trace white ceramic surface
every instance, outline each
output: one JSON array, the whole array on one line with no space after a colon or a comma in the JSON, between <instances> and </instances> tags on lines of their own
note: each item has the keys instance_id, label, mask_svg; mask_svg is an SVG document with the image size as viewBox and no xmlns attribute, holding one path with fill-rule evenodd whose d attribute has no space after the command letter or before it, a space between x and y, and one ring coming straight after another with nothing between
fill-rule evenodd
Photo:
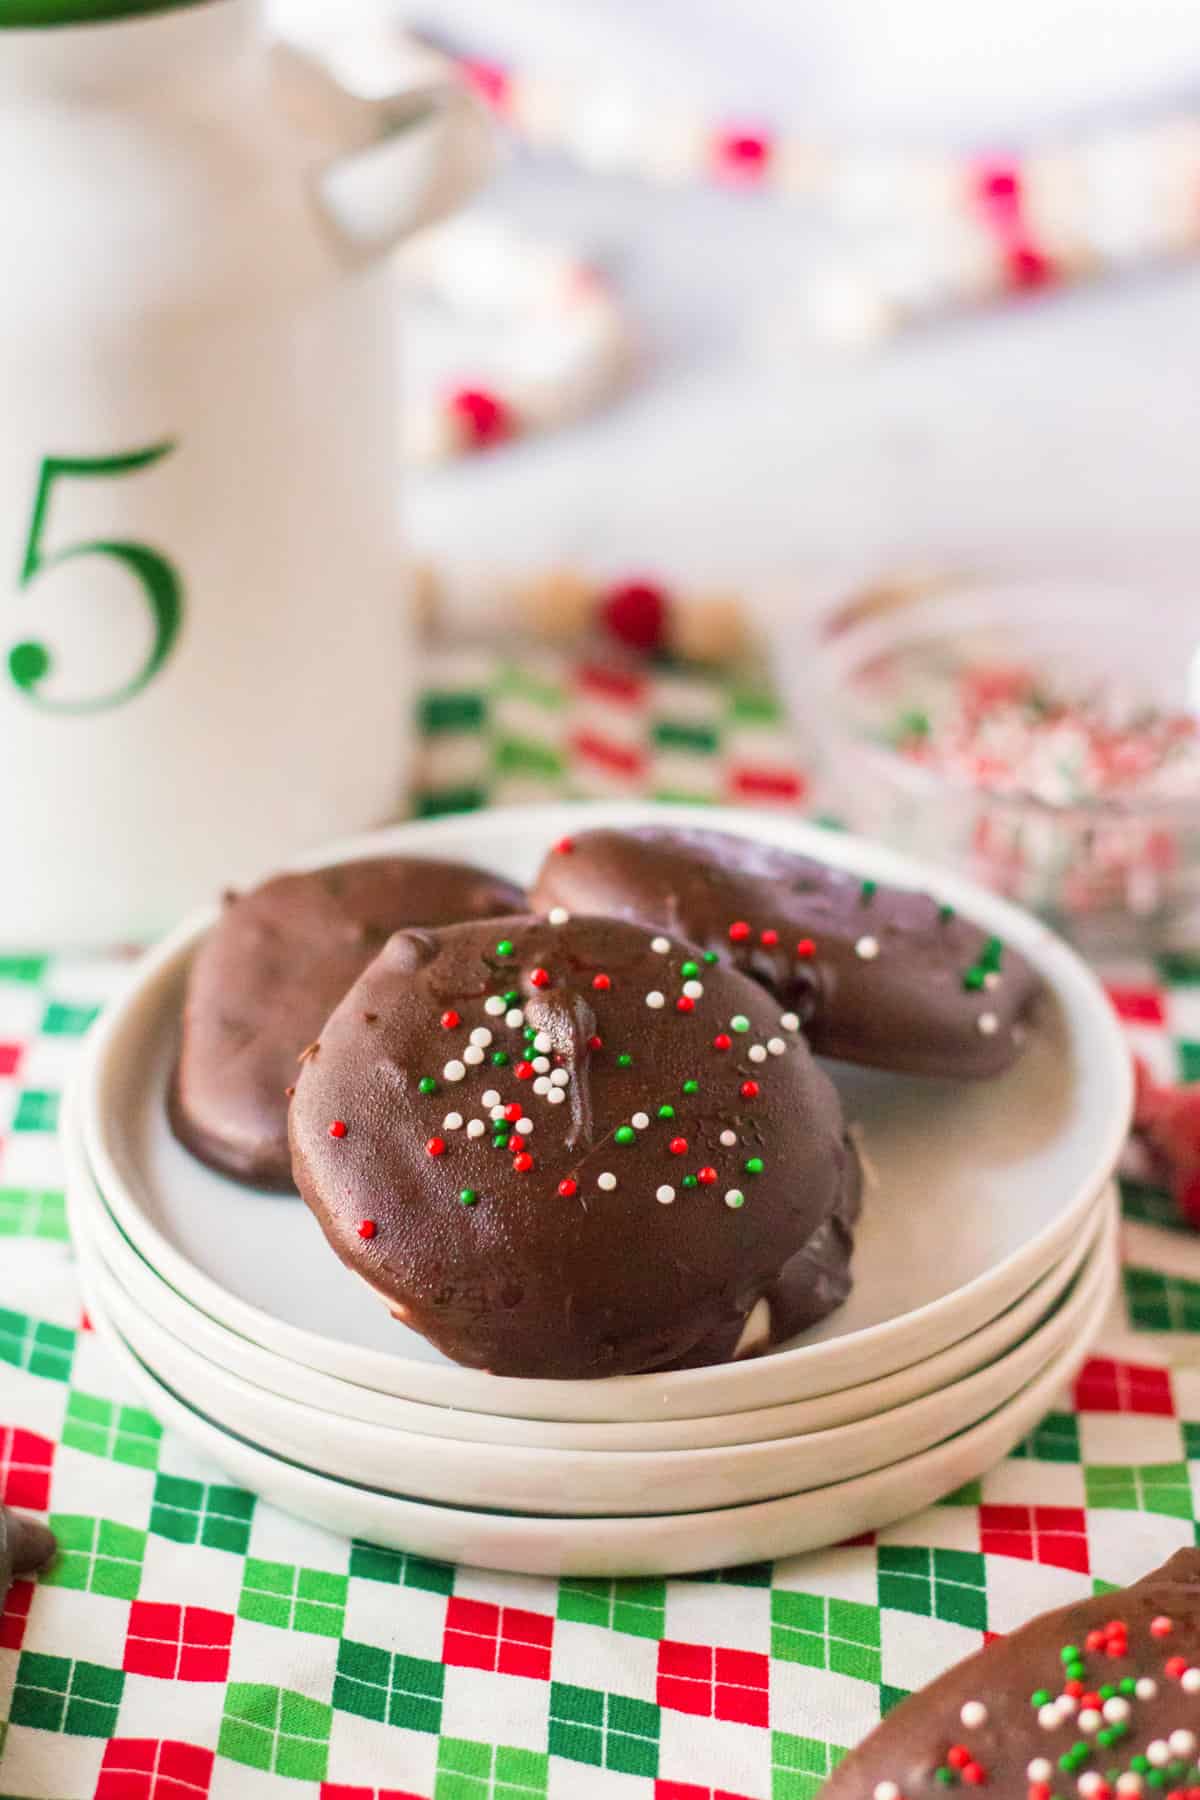
<instances>
[{"instance_id":1,"label":"white ceramic surface","mask_svg":"<svg viewBox=\"0 0 1200 1800\"><path fill-rule=\"evenodd\" d=\"M994 1319L1063 1255L1116 1163L1132 1105L1129 1057L1109 1004L1086 966L1032 918L961 881L880 848L782 816L712 808L705 817L712 826L759 836L883 881L928 887L1019 949L1040 969L1051 997L1021 1062L998 1081L972 1084L919 1081L838 1066L832 1070L880 1177L859 1229L854 1291L845 1307L798 1343L748 1363L594 1382L525 1381L484 1375L446 1363L424 1340L395 1323L329 1253L313 1220L296 1202L244 1189L203 1167L174 1142L161 1102L175 1048L178 1011L188 960L212 913L196 916L142 962L127 992L92 1033L79 1098L89 1161L106 1202L131 1242L174 1288L213 1318L288 1359L409 1399L485 1412L573 1421L687 1418L780 1404L871 1381L939 1351ZM312 855L308 864L386 850L466 856L526 880L556 836L589 823L695 822L694 808L620 805L535 807L402 826Z\"/></svg>"},{"instance_id":2,"label":"white ceramic surface","mask_svg":"<svg viewBox=\"0 0 1200 1800\"><path fill-rule=\"evenodd\" d=\"M1074 1276L1099 1233L1100 1219L1088 1220L1067 1254L1011 1308L980 1330L930 1358L869 1384L790 1404L706 1418L589 1424L519 1419L427 1405L353 1384L285 1359L236 1334L194 1308L152 1269L128 1242L105 1207L87 1169L72 1106L67 1101L59 1130L67 1158L70 1211L73 1223L78 1218L96 1254L148 1318L193 1346L212 1362L267 1391L341 1417L475 1443L484 1442L585 1450L672 1450L761 1441L828 1429L873 1416L949 1385L1004 1354L1046 1316Z\"/></svg>"},{"instance_id":3,"label":"white ceramic surface","mask_svg":"<svg viewBox=\"0 0 1200 1800\"><path fill-rule=\"evenodd\" d=\"M901 1464L809 1493L712 1512L623 1519L536 1518L434 1506L337 1481L267 1454L254 1443L223 1431L174 1396L135 1357L109 1322L84 1270L83 1287L93 1322L132 1384L163 1423L178 1432L235 1479L279 1507L340 1534L350 1533L378 1544L481 1567L535 1574L612 1576L681 1573L785 1556L839 1542L917 1511L983 1474L1034 1427L1078 1368L1102 1322L1117 1281L1115 1265L1108 1268L1108 1282L1075 1341L1012 1401L966 1432Z\"/></svg>"},{"instance_id":4,"label":"white ceramic surface","mask_svg":"<svg viewBox=\"0 0 1200 1800\"><path fill-rule=\"evenodd\" d=\"M91 1265L92 1280L109 1320L152 1373L220 1427L252 1438L263 1448L329 1475L392 1493L449 1504L568 1516L676 1513L742 1504L831 1485L920 1453L976 1423L1008 1401L1077 1338L1096 1298L1108 1287L1116 1252L1116 1212L1111 1197L1105 1204L1107 1227L1070 1294L1045 1322L1009 1353L960 1382L872 1418L808 1435L717 1448L636 1452L582 1451L466 1443L348 1419L274 1396L220 1367L147 1316L97 1258Z\"/></svg>"}]
</instances>

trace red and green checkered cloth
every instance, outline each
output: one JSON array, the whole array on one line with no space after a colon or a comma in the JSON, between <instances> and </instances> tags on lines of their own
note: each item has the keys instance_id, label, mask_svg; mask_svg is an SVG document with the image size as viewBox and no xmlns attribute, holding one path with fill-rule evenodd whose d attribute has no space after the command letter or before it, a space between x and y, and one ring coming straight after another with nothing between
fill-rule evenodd
<instances>
[{"instance_id":1,"label":"red and green checkered cloth","mask_svg":"<svg viewBox=\"0 0 1200 1800\"><path fill-rule=\"evenodd\" d=\"M1174 1228L1166 1200L1148 1187L1126 1184L1124 1292L1100 1351L1023 1446L979 1483L874 1538L809 1556L684 1579L611 1582L506 1577L350 1542L284 1516L228 1482L134 1401L83 1318L64 1218L57 1104L88 1024L123 973L117 959L0 957L0 1489L6 1501L48 1516L63 1549L49 1574L13 1587L0 1619L0 1800L808 1800L836 1759L903 1695L1032 1612L1130 1580L1197 1536L1200 1487L1200 1239ZM799 802L806 786L769 695L716 680L568 663L542 653L509 663L461 653L439 663L422 709L421 811L586 792ZM1200 1075L1200 964L1178 958L1160 968L1115 971L1114 996L1135 1042L1162 1076Z\"/></svg>"}]
</instances>

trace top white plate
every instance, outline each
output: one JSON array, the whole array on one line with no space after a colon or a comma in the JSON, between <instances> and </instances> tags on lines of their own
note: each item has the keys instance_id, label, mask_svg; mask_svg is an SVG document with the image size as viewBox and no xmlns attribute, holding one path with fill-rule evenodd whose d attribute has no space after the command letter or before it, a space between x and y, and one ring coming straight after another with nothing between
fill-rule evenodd
<instances>
[{"instance_id":1,"label":"top white plate","mask_svg":"<svg viewBox=\"0 0 1200 1800\"><path fill-rule=\"evenodd\" d=\"M89 1041L79 1095L87 1152L95 1178L119 1224L148 1261L191 1302L244 1336L298 1362L403 1397L480 1412L574 1421L699 1417L795 1401L873 1379L935 1353L983 1325L1020 1296L1064 1252L1115 1165L1132 1108L1130 1058L1106 998L1079 958L1030 916L962 881L878 847L775 814L710 809L705 823L808 853L867 878L930 889L1029 957L1045 979L1050 996L1021 1062L1002 1079L977 1084L922 1081L835 1066L832 1070L877 1178L860 1227L852 1298L817 1330L750 1363L591 1382L519 1381L456 1367L392 1318L329 1251L315 1222L298 1201L245 1189L202 1166L177 1144L167 1127L163 1098L174 1053L187 963L215 912L198 913L140 963L125 996L109 1010ZM514 809L400 826L313 854L307 866L381 852L461 856L527 881L555 838L589 824L696 823L693 807L575 806Z\"/></svg>"}]
</instances>

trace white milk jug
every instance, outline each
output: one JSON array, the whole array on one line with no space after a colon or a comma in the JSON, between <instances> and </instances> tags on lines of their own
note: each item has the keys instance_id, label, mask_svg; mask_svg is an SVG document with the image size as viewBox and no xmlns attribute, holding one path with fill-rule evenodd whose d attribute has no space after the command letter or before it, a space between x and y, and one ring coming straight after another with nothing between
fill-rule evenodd
<instances>
[{"instance_id":1,"label":"white milk jug","mask_svg":"<svg viewBox=\"0 0 1200 1800\"><path fill-rule=\"evenodd\" d=\"M157 931L188 905L307 846L384 819L402 804L411 691L402 573L396 542L398 487L395 286L385 255L405 233L442 214L475 183L487 163L487 131L470 99L435 72L394 68L375 52L334 73L267 45L254 0L0 0L0 764L0 946L99 942Z\"/></svg>"}]
</instances>

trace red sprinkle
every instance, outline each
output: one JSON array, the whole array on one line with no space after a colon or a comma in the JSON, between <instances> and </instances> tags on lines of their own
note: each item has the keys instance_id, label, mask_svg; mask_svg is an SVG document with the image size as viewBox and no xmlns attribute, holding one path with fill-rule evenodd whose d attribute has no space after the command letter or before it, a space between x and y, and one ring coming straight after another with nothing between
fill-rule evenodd
<instances>
[{"instance_id":1,"label":"red sprinkle","mask_svg":"<svg viewBox=\"0 0 1200 1800\"><path fill-rule=\"evenodd\" d=\"M1162 1638L1170 1635L1173 1628L1173 1623L1171 1619L1163 1614L1155 1617L1151 1622L1149 1628L1151 1635L1156 1638Z\"/></svg>"},{"instance_id":2,"label":"red sprinkle","mask_svg":"<svg viewBox=\"0 0 1200 1800\"><path fill-rule=\"evenodd\" d=\"M599 1035L593 1035L588 1040L588 1048L593 1051L597 1051L602 1048L603 1040Z\"/></svg>"},{"instance_id":3,"label":"red sprinkle","mask_svg":"<svg viewBox=\"0 0 1200 1800\"><path fill-rule=\"evenodd\" d=\"M1181 1656L1175 1656L1168 1659L1164 1666L1164 1672L1170 1679L1179 1680L1185 1672L1188 1666L1187 1660Z\"/></svg>"},{"instance_id":4,"label":"red sprinkle","mask_svg":"<svg viewBox=\"0 0 1200 1800\"><path fill-rule=\"evenodd\" d=\"M447 1147L444 1139L439 1136L435 1136L428 1140L426 1145L427 1153L432 1157L439 1157L445 1153Z\"/></svg>"},{"instance_id":5,"label":"red sprinkle","mask_svg":"<svg viewBox=\"0 0 1200 1800\"><path fill-rule=\"evenodd\" d=\"M336 1139L344 1138L347 1134L347 1125L342 1119L336 1119L329 1124L328 1131L330 1136Z\"/></svg>"},{"instance_id":6,"label":"red sprinkle","mask_svg":"<svg viewBox=\"0 0 1200 1800\"><path fill-rule=\"evenodd\" d=\"M803 938L797 942L796 949L797 956L804 959L814 957L816 947L813 938Z\"/></svg>"},{"instance_id":7,"label":"red sprinkle","mask_svg":"<svg viewBox=\"0 0 1200 1800\"><path fill-rule=\"evenodd\" d=\"M713 1039L713 1047L719 1051L728 1051L732 1046L732 1039L727 1033L720 1033Z\"/></svg>"},{"instance_id":8,"label":"red sprinkle","mask_svg":"<svg viewBox=\"0 0 1200 1800\"><path fill-rule=\"evenodd\" d=\"M673 1155L683 1155L687 1153L688 1147L687 1140L681 1137L676 1137L670 1141L668 1148Z\"/></svg>"},{"instance_id":9,"label":"red sprinkle","mask_svg":"<svg viewBox=\"0 0 1200 1800\"><path fill-rule=\"evenodd\" d=\"M751 935L751 928L748 922L739 920L732 923L729 928L728 933L729 939L733 942L738 943L747 941Z\"/></svg>"},{"instance_id":10,"label":"red sprinkle","mask_svg":"<svg viewBox=\"0 0 1200 1800\"><path fill-rule=\"evenodd\" d=\"M448 411L460 426L465 443L470 447L483 448L499 443L511 435L515 427L515 420L508 405L499 394L484 388L462 388L450 393L446 404Z\"/></svg>"},{"instance_id":11,"label":"red sprinkle","mask_svg":"<svg viewBox=\"0 0 1200 1800\"><path fill-rule=\"evenodd\" d=\"M962 1769L962 1779L967 1785L980 1786L986 1784L987 1778L985 1769L978 1763L970 1760Z\"/></svg>"},{"instance_id":12,"label":"red sprinkle","mask_svg":"<svg viewBox=\"0 0 1200 1800\"><path fill-rule=\"evenodd\" d=\"M565 1198L573 1197L578 1192L578 1183L574 1178L568 1177L559 1182L557 1191L559 1195Z\"/></svg>"},{"instance_id":13,"label":"red sprinkle","mask_svg":"<svg viewBox=\"0 0 1200 1800\"><path fill-rule=\"evenodd\" d=\"M946 1756L946 1760L950 1767L960 1770L964 1769L972 1760L969 1750L960 1743L949 1748Z\"/></svg>"},{"instance_id":14,"label":"red sprinkle","mask_svg":"<svg viewBox=\"0 0 1200 1800\"><path fill-rule=\"evenodd\" d=\"M1030 1783L1027 1790L1027 1800L1051 1800L1051 1790L1048 1784L1042 1783Z\"/></svg>"},{"instance_id":15,"label":"red sprinkle","mask_svg":"<svg viewBox=\"0 0 1200 1800\"><path fill-rule=\"evenodd\" d=\"M756 1098L760 1092L759 1084L755 1081L751 1079L747 1079L741 1084L740 1091L741 1097L748 1099Z\"/></svg>"},{"instance_id":16,"label":"red sprinkle","mask_svg":"<svg viewBox=\"0 0 1200 1800\"><path fill-rule=\"evenodd\" d=\"M458 1027L461 1023L460 1013L453 1009L448 1009L441 1016L440 1022L443 1028L450 1030Z\"/></svg>"},{"instance_id":17,"label":"red sprinkle","mask_svg":"<svg viewBox=\"0 0 1200 1800\"><path fill-rule=\"evenodd\" d=\"M777 945L779 941L779 935L778 931L772 928L764 929L760 934L760 943L766 947L773 947Z\"/></svg>"},{"instance_id":18,"label":"red sprinkle","mask_svg":"<svg viewBox=\"0 0 1200 1800\"><path fill-rule=\"evenodd\" d=\"M376 1222L371 1219L366 1219L361 1221L358 1227L358 1235L364 1239L370 1239L374 1237L377 1229Z\"/></svg>"},{"instance_id":19,"label":"red sprinkle","mask_svg":"<svg viewBox=\"0 0 1200 1800\"><path fill-rule=\"evenodd\" d=\"M523 1142L522 1134L514 1132L510 1137L507 1144L507 1148L511 1151L518 1151L522 1148Z\"/></svg>"},{"instance_id":20,"label":"red sprinkle","mask_svg":"<svg viewBox=\"0 0 1200 1800\"><path fill-rule=\"evenodd\" d=\"M543 989L550 985L551 978L548 972L543 968L537 967L530 973L530 981L536 988Z\"/></svg>"},{"instance_id":21,"label":"red sprinkle","mask_svg":"<svg viewBox=\"0 0 1200 1800\"><path fill-rule=\"evenodd\" d=\"M1124 1658L1128 1652L1127 1638L1123 1635L1110 1635L1107 1641L1106 1650L1109 1656L1115 1658Z\"/></svg>"},{"instance_id":22,"label":"red sprinkle","mask_svg":"<svg viewBox=\"0 0 1200 1800\"><path fill-rule=\"evenodd\" d=\"M574 841L570 836L565 836L558 841L553 847L554 853L562 855L571 853L575 847Z\"/></svg>"},{"instance_id":23,"label":"red sprinkle","mask_svg":"<svg viewBox=\"0 0 1200 1800\"><path fill-rule=\"evenodd\" d=\"M685 995L681 995L676 1002L676 1010L681 1013L689 1013L694 1011L695 1004L693 999L689 996Z\"/></svg>"},{"instance_id":24,"label":"red sprinkle","mask_svg":"<svg viewBox=\"0 0 1200 1800\"><path fill-rule=\"evenodd\" d=\"M524 1151L514 1156L513 1163L514 1171L522 1173L527 1172L533 1168L534 1162L532 1155Z\"/></svg>"},{"instance_id":25,"label":"red sprinkle","mask_svg":"<svg viewBox=\"0 0 1200 1800\"><path fill-rule=\"evenodd\" d=\"M611 979L606 973L599 973L593 979L592 985L594 990L603 991L607 991L612 987Z\"/></svg>"},{"instance_id":26,"label":"red sprinkle","mask_svg":"<svg viewBox=\"0 0 1200 1800\"><path fill-rule=\"evenodd\" d=\"M518 1102L505 1105L503 1115L506 1121L514 1124L524 1116L523 1108Z\"/></svg>"},{"instance_id":27,"label":"red sprinkle","mask_svg":"<svg viewBox=\"0 0 1200 1800\"><path fill-rule=\"evenodd\" d=\"M522 1080L531 1080L535 1072L532 1063L528 1061L522 1061L517 1066L514 1072L517 1079Z\"/></svg>"},{"instance_id":28,"label":"red sprinkle","mask_svg":"<svg viewBox=\"0 0 1200 1800\"><path fill-rule=\"evenodd\" d=\"M712 1185L717 1179L717 1173L716 1169L710 1166L705 1166L698 1170L698 1181L704 1185Z\"/></svg>"},{"instance_id":29,"label":"red sprinkle","mask_svg":"<svg viewBox=\"0 0 1200 1800\"><path fill-rule=\"evenodd\" d=\"M1084 1685L1082 1681L1076 1678L1068 1681L1064 1684L1064 1692L1076 1699L1080 1699L1084 1692Z\"/></svg>"},{"instance_id":30,"label":"red sprinkle","mask_svg":"<svg viewBox=\"0 0 1200 1800\"><path fill-rule=\"evenodd\" d=\"M1094 1692L1088 1692L1080 1695L1080 1710L1088 1709L1101 1710L1103 1702L1099 1694Z\"/></svg>"},{"instance_id":31,"label":"red sprinkle","mask_svg":"<svg viewBox=\"0 0 1200 1800\"><path fill-rule=\"evenodd\" d=\"M1085 1649L1094 1652L1100 1650L1105 1646L1107 1639L1107 1633L1100 1629L1093 1629L1087 1633L1085 1640Z\"/></svg>"}]
</instances>

